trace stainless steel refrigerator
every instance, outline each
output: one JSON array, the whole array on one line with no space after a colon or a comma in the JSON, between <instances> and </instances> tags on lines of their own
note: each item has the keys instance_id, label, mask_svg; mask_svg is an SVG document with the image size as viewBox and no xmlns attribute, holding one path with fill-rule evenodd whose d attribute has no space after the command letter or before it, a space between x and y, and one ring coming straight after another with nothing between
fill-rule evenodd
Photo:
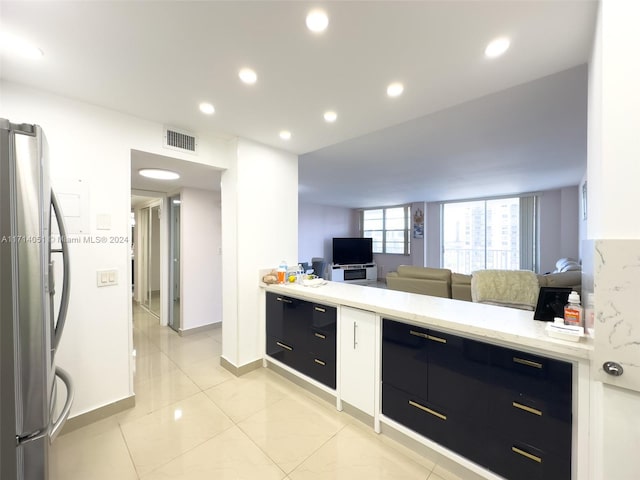
<instances>
[{"instance_id":1,"label":"stainless steel refrigerator","mask_svg":"<svg viewBox=\"0 0 640 480\"><path fill-rule=\"evenodd\" d=\"M68 416L73 398L73 386L68 374L55 364L55 357L64 326L69 299L69 259L63 217L50 184L47 142L41 128L37 125L15 124L0 118L0 436L0 479L5 480L47 480L49 447ZM56 376L66 385L66 400L56 419ZM62 278L57 287L54 281L54 262L62 262ZM56 296L55 288L61 288Z\"/></svg>"}]
</instances>

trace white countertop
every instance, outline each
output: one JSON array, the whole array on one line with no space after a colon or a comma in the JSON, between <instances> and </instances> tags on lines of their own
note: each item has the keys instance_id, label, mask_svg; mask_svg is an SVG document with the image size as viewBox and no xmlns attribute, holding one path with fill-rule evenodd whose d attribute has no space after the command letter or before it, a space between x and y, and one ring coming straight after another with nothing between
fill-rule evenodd
<instances>
[{"instance_id":1,"label":"white countertop","mask_svg":"<svg viewBox=\"0 0 640 480\"><path fill-rule=\"evenodd\" d=\"M267 285L265 290L273 292L336 306L342 305L375 312L381 315L407 321L417 325L434 328L472 338L513 348L529 350L534 352L568 360L589 359L593 350L593 339L584 337L579 343L549 337L545 331L546 322L532 320L534 312L410 293L359 285L333 282L328 283L317 287L308 287L296 284Z\"/></svg>"}]
</instances>

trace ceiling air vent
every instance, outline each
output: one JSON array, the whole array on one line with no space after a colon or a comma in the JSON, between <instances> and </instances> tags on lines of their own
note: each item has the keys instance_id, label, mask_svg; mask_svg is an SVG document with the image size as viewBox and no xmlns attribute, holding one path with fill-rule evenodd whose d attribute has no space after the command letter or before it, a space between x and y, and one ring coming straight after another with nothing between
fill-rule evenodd
<instances>
[{"instance_id":1,"label":"ceiling air vent","mask_svg":"<svg viewBox=\"0 0 640 480\"><path fill-rule=\"evenodd\" d=\"M196 153L197 145L197 138L193 135L187 132L177 130L173 128L165 127L164 136L164 147L172 149L192 153Z\"/></svg>"}]
</instances>

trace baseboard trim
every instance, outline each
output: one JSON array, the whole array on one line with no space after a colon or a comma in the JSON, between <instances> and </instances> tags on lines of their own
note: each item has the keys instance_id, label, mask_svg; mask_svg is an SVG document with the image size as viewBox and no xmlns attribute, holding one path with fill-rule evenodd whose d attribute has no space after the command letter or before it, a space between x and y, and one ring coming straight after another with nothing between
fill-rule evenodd
<instances>
[{"instance_id":1,"label":"baseboard trim","mask_svg":"<svg viewBox=\"0 0 640 480\"><path fill-rule=\"evenodd\" d=\"M68 419L65 423L60 433L62 435L73 431L91 424L108 417L122 412L135 406L135 395L131 396L84 413Z\"/></svg>"},{"instance_id":2,"label":"baseboard trim","mask_svg":"<svg viewBox=\"0 0 640 480\"><path fill-rule=\"evenodd\" d=\"M353 406L343 400L342 405L343 412L351 416L361 422L365 425L373 429L375 424L373 416L368 414Z\"/></svg>"},{"instance_id":3,"label":"baseboard trim","mask_svg":"<svg viewBox=\"0 0 640 480\"><path fill-rule=\"evenodd\" d=\"M220 358L220 365L227 370L233 374L237 377L244 375L252 371L262 367L262 359L258 359L254 361L244 365L237 367L222 356Z\"/></svg>"},{"instance_id":4,"label":"baseboard trim","mask_svg":"<svg viewBox=\"0 0 640 480\"><path fill-rule=\"evenodd\" d=\"M335 408L336 402L336 398L334 394L329 393L297 375L288 371L280 366L267 359L267 368L273 370L283 377L314 395L320 399L330 404Z\"/></svg>"},{"instance_id":5,"label":"baseboard trim","mask_svg":"<svg viewBox=\"0 0 640 480\"><path fill-rule=\"evenodd\" d=\"M222 322L218 322L209 324L185 330L181 329L178 331L179 336L188 336L199 333L205 332L216 329L221 328Z\"/></svg>"}]
</instances>

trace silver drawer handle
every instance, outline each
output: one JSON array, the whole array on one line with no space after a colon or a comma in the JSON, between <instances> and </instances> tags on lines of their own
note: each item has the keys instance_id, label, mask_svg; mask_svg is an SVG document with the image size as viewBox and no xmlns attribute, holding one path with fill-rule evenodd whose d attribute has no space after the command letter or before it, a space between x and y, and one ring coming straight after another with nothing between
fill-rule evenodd
<instances>
[{"instance_id":1,"label":"silver drawer handle","mask_svg":"<svg viewBox=\"0 0 640 480\"><path fill-rule=\"evenodd\" d=\"M277 345L289 351L292 351L293 349L293 348L280 342L276 342Z\"/></svg>"},{"instance_id":2,"label":"silver drawer handle","mask_svg":"<svg viewBox=\"0 0 640 480\"><path fill-rule=\"evenodd\" d=\"M278 301L286 303L291 304L294 302L291 300L280 297L277 297L277 301Z\"/></svg>"},{"instance_id":3,"label":"silver drawer handle","mask_svg":"<svg viewBox=\"0 0 640 480\"><path fill-rule=\"evenodd\" d=\"M412 330L409 331L410 335L417 336L423 338L428 338L428 336L427 334Z\"/></svg>"},{"instance_id":4,"label":"silver drawer handle","mask_svg":"<svg viewBox=\"0 0 640 480\"><path fill-rule=\"evenodd\" d=\"M539 369L543 369L543 364L538 362L535 362L530 360L517 357L513 357L513 362L516 363L527 366Z\"/></svg>"},{"instance_id":5,"label":"silver drawer handle","mask_svg":"<svg viewBox=\"0 0 640 480\"><path fill-rule=\"evenodd\" d=\"M542 463L542 458L525 451L514 446L511 447L512 451L524 457L534 461L538 463Z\"/></svg>"}]
</instances>

